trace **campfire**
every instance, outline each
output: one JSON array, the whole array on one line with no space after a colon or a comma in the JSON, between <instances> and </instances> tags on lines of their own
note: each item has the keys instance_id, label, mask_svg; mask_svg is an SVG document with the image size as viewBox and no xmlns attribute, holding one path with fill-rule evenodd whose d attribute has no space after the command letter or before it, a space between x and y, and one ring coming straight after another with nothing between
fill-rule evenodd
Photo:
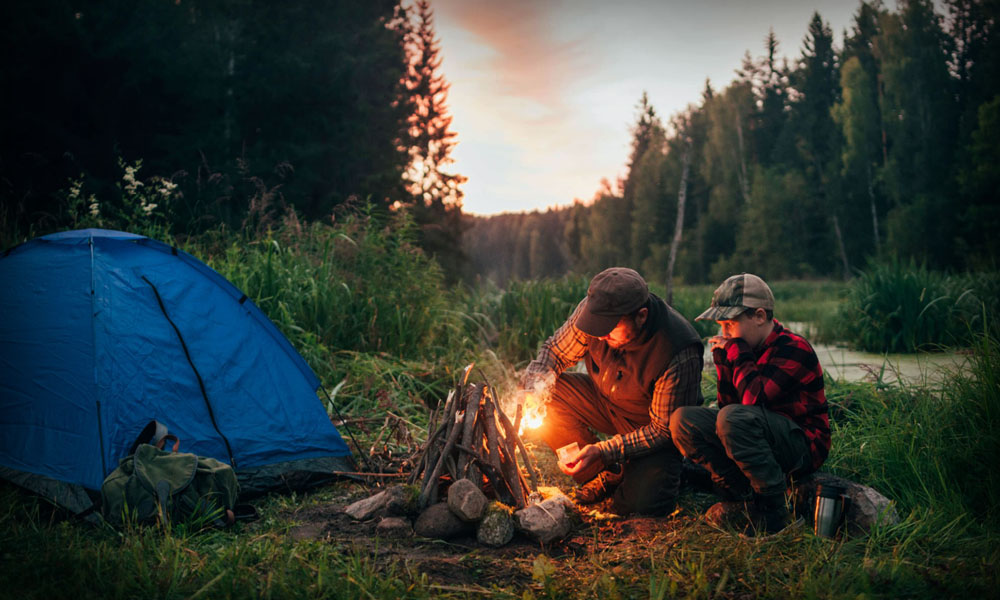
<instances>
[{"instance_id":1,"label":"campfire","mask_svg":"<svg viewBox=\"0 0 1000 600\"><path fill-rule=\"evenodd\" d=\"M415 459L409 482L420 486L419 507L423 508L438 501L440 493L452 483L464 479L470 480L487 496L511 507L522 508L528 504L531 494L538 492L538 480L529 455L518 433L522 418L522 406L519 402L513 423L499 405L494 389L486 383L467 383L472 364L465 369L461 385L450 393L443 408L431 417L427 440ZM528 474L527 480L518 462L518 452Z\"/></svg>"},{"instance_id":2,"label":"campfire","mask_svg":"<svg viewBox=\"0 0 1000 600\"><path fill-rule=\"evenodd\" d=\"M509 542L517 531L545 544L565 537L572 529L572 515L576 509L571 500L554 487L540 488L531 457L518 434L523 415L531 408L531 402L519 402L513 422L503 411L494 389L487 383L467 383L473 365L464 370L461 382L448 396L444 404L430 416L427 440L407 462L413 465L406 484L393 485L369 497L355 501L343 511L359 522L379 517L376 534L398 537L414 534L425 537L447 539L474 531L478 543L498 548ZM533 415L539 418L545 413L534 411ZM410 517L416 517L411 528Z\"/></svg>"}]
</instances>

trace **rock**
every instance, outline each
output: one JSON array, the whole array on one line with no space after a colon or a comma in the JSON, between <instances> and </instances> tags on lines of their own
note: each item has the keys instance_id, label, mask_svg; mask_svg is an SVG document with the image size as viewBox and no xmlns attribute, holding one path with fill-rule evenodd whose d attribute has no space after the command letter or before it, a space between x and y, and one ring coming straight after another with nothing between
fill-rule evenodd
<instances>
[{"instance_id":1,"label":"rock","mask_svg":"<svg viewBox=\"0 0 1000 600\"><path fill-rule=\"evenodd\" d=\"M534 537L543 543L548 543L565 537L572 528L572 515L574 508L572 501L564 495L559 494L551 497L537 504L530 505L515 512L514 515L518 529Z\"/></svg>"},{"instance_id":2,"label":"rock","mask_svg":"<svg viewBox=\"0 0 1000 600\"><path fill-rule=\"evenodd\" d=\"M376 526L376 535L389 538L404 538L412 536L413 529L408 520L401 517L390 516L382 519Z\"/></svg>"},{"instance_id":3,"label":"rock","mask_svg":"<svg viewBox=\"0 0 1000 600\"><path fill-rule=\"evenodd\" d=\"M386 505L386 515L391 516L408 516L416 514L417 502L419 495L419 489L415 486L399 485L395 485L385 489L388 499Z\"/></svg>"},{"instance_id":4,"label":"rock","mask_svg":"<svg viewBox=\"0 0 1000 600\"><path fill-rule=\"evenodd\" d=\"M514 534L514 521L510 508L498 502L492 502L485 511L485 515L478 525L476 537L479 543L492 547L500 547L510 542Z\"/></svg>"},{"instance_id":5,"label":"rock","mask_svg":"<svg viewBox=\"0 0 1000 600\"><path fill-rule=\"evenodd\" d=\"M394 485L369 497L353 503L344 509L344 512L357 520L366 520L378 516L405 516L413 514L415 510L417 497L410 486Z\"/></svg>"},{"instance_id":6,"label":"rock","mask_svg":"<svg viewBox=\"0 0 1000 600\"><path fill-rule=\"evenodd\" d=\"M470 479L460 479L452 484L449 488L447 502L451 511L462 520L468 522L473 522L481 520L485 513L489 501L480 489Z\"/></svg>"},{"instance_id":7,"label":"rock","mask_svg":"<svg viewBox=\"0 0 1000 600\"><path fill-rule=\"evenodd\" d=\"M384 490L376 494L353 503L344 509L344 512L357 520L365 520L372 517L381 510L385 509L390 499L386 491Z\"/></svg>"},{"instance_id":8,"label":"rock","mask_svg":"<svg viewBox=\"0 0 1000 600\"><path fill-rule=\"evenodd\" d=\"M450 539L468 531L468 525L451 512L446 502L440 502L429 507L418 517L414 525L414 531L418 536L441 539Z\"/></svg>"},{"instance_id":9,"label":"rock","mask_svg":"<svg viewBox=\"0 0 1000 600\"><path fill-rule=\"evenodd\" d=\"M812 524L814 518L816 491L818 485L832 485L844 488L850 503L846 517L847 532L853 535L867 534L876 523L895 524L900 521L893 502L873 488L828 473L817 472L798 482L793 491L793 497L797 512Z\"/></svg>"}]
</instances>

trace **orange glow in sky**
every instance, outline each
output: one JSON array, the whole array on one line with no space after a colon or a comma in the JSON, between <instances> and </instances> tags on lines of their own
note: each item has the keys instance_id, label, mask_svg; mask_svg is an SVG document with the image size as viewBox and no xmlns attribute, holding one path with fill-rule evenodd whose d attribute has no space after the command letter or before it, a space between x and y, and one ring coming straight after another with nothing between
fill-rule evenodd
<instances>
[{"instance_id":1,"label":"orange glow in sky","mask_svg":"<svg viewBox=\"0 0 1000 600\"><path fill-rule=\"evenodd\" d=\"M465 212L476 214L527 211L592 199L603 177L612 181L625 174L637 104L644 89L664 122L690 104L698 103L708 77L717 91L731 83L747 49L755 58L764 54L764 39L772 26L780 43L779 53L793 60L799 57L809 21L817 9L833 31L838 48L858 6L858 0L655 0L611 2L596 0L431 0L443 61L440 71L451 84L448 102L458 140L451 169L470 178L463 186Z\"/></svg>"}]
</instances>

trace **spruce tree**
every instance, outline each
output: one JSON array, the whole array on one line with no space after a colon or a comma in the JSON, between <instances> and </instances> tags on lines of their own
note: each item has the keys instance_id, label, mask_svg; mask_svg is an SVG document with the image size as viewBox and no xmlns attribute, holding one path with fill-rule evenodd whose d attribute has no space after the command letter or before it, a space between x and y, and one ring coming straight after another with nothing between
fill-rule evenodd
<instances>
[{"instance_id":1,"label":"spruce tree","mask_svg":"<svg viewBox=\"0 0 1000 600\"><path fill-rule=\"evenodd\" d=\"M407 85L413 109L409 124L411 166L407 174L407 181L412 200L412 213L419 228L421 246L441 263L450 281L454 281L459 276L464 260L461 248L462 223L461 212L463 194L459 186L468 179L462 175L449 172L446 167L454 161L450 155L457 142L456 133L451 130L452 118L449 114L446 99L450 85L440 72L441 62L440 45L435 33L433 13L428 0L417 0L415 7L415 24L410 36L410 66Z\"/></svg>"}]
</instances>

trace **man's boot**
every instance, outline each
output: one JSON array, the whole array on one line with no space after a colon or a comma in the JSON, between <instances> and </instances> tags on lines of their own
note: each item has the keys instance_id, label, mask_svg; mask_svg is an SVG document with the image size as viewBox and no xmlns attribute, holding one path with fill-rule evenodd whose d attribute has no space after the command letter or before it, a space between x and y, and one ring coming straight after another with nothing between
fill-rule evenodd
<instances>
[{"instance_id":1,"label":"man's boot","mask_svg":"<svg viewBox=\"0 0 1000 600\"><path fill-rule=\"evenodd\" d=\"M596 477L572 492L573 499L578 503L585 505L594 504L603 500L611 496L611 495L621 482L623 478L623 473L621 469L616 472L609 470L603 470Z\"/></svg>"}]
</instances>

